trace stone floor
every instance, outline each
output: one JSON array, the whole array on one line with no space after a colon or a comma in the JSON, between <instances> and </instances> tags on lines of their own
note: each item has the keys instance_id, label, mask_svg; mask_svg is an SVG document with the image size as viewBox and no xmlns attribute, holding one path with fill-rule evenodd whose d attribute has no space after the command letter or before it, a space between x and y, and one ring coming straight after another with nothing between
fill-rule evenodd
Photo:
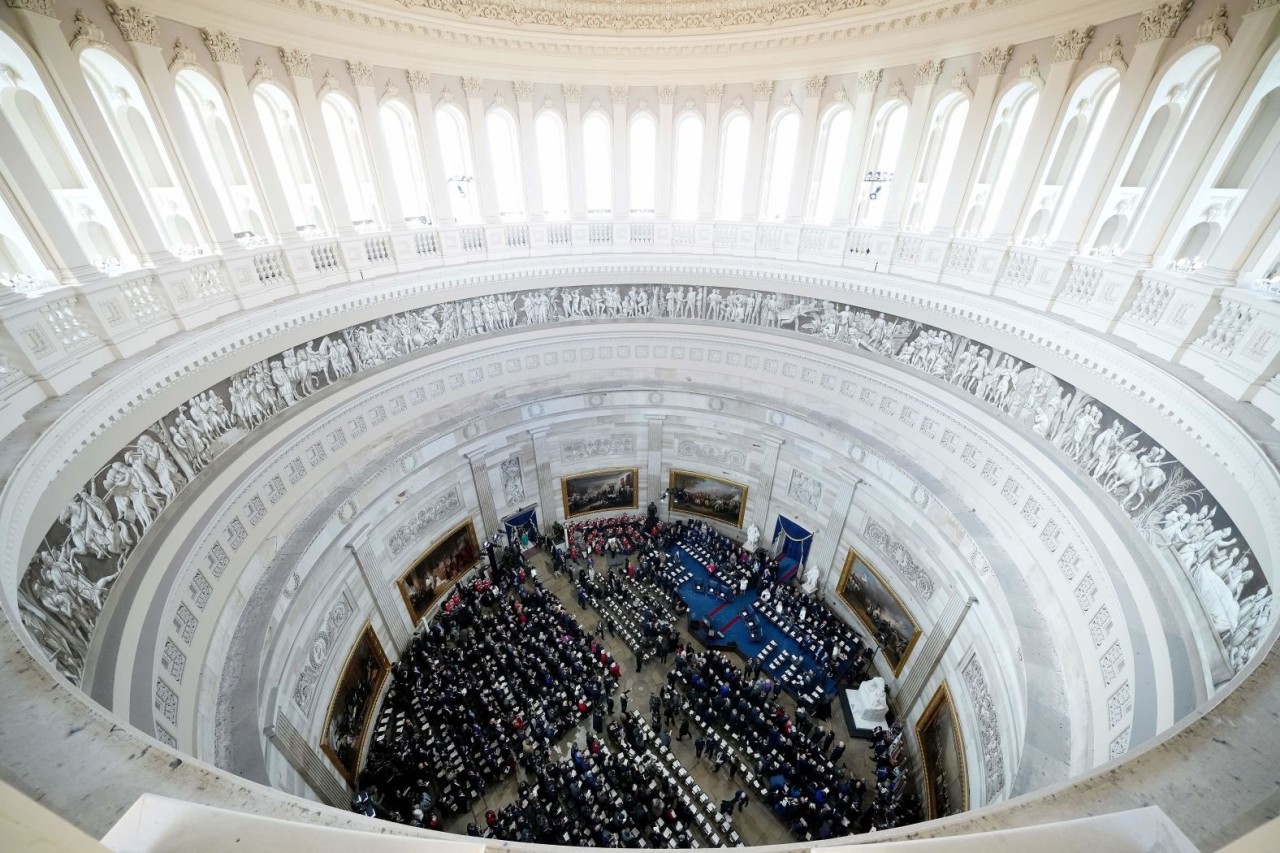
<instances>
[{"instance_id":1,"label":"stone floor","mask_svg":"<svg viewBox=\"0 0 1280 853\"><path fill-rule=\"evenodd\" d=\"M693 736L682 741L672 740L670 750L714 803L731 798L738 789L747 789L753 800L745 809L734 813L733 825L745 845L779 844L793 841L787 829L740 779L728 779L727 765L716 775L706 752L699 761L693 746ZM630 707L647 715L649 697L661 691L671 664L661 664L656 657L645 663L642 672L635 672L635 655L622 638L605 635L603 644L623 668L616 698L623 691L629 691ZM484 826L484 813L488 809L500 810L515 799L518 777L512 776L491 788L472 804L472 809L446 822L444 829L463 834L469 821ZM593 629L600 618L595 609L578 607L573 584L567 575L556 576L550 571L549 560L538 551L531 559L538 568L539 577L585 628ZM844 740L847 748L841 762L850 772L869 780L873 776L874 764L867 742L851 738L839 706L837 702L831 720L821 721L825 728L835 727L836 740ZM569 742L575 741L584 747L590 724L589 718L558 743L567 755ZM703 647L678 624L683 642L700 651ZM781 703L793 715L796 703L784 692ZM734 662L741 667L745 659L735 653Z\"/></svg>"}]
</instances>

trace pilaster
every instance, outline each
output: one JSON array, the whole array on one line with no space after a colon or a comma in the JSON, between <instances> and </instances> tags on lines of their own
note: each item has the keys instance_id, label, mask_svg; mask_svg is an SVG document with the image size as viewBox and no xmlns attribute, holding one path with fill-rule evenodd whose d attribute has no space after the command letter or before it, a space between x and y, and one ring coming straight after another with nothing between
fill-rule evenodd
<instances>
[{"instance_id":1,"label":"pilaster","mask_svg":"<svg viewBox=\"0 0 1280 853\"><path fill-rule=\"evenodd\" d=\"M356 103L368 149L372 160L371 164L376 180L385 227L394 232L406 229L404 209L391 167L389 151L384 134L383 125L379 118L378 106L374 93L373 70L367 64L359 62L347 62L356 90Z\"/></svg>"},{"instance_id":2,"label":"pilaster","mask_svg":"<svg viewBox=\"0 0 1280 853\"><path fill-rule=\"evenodd\" d=\"M822 94L826 84L826 78L820 75L813 75L805 80L805 96L800 128L785 220L790 224L800 224L803 219L808 191L813 184L811 172L822 167L821 162L814 163L813 155L816 139Z\"/></svg>"},{"instance_id":3,"label":"pilaster","mask_svg":"<svg viewBox=\"0 0 1280 853\"><path fill-rule=\"evenodd\" d=\"M715 219L715 201L719 176L720 128L721 105L724 88L723 84L710 84L705 87L705 103L703 149L699 206L699 218L705 222Z\"/></svg>"},{"instance_id":4,"label":"pilaster","mask_svg":"<svg viewBox=\"0 0 1280 853\"><path fill-rule=\"evenodd\" d=\"M542 195L541 178L536 140L536 133L532 103L533 85L526 82L518 81L514 84L517 103L517 114L526 200L527 217L532 221L542 221L545 217L545 209Z\"/></svg>"},{"instance_id":5,"label":"pilaster","mask_svg":"<svg viewBox=\"0 0 1280 853\"><path fill-rule=\"evenodd\" d=\"M576 84L564 84L562 88L565 102L566 132L566 146L568 157L568 170L571 210L574 218L580 220L586 217L585 179L583 169L583 151L582 122L580 101L581 87Z\"/></svg>"},{"instance_id":6,"label":"pilaster","mask_svg":"<svg viewBox=\"0 0 1280 853\"><path fill-rule=\"evenodd\" d=\"M485 449L470 452L465 454L469 464L480 512L483 529L481 533L483 537L487 537L500 529L499 520L497 514L489 478L488 467L485 460L490 451Z\"/></svg>"},{"instance_id":7,"label":"pilaster","mask_svg":"<svg viewBox=\"0 0 1280 853\"><path fill-rule=\"evenodd\" d=\"M540 505L539 516L544 527L549 527L553 521L564 521L562 502L554 487L554 481L551 475L550 466L552 454L547 437L548 431L547 427L538 427L528 431L531 438L533 450L533 466L537 482Z\"/></svg>"},{"instance_id":8,"label":"pilaster","mask_svg":"<svg viewBox=\"0 0 1280 853\"><path fill-rule=\"evenodd\" d=\"M431 98L430 77L426 72L411 69L406 72L406 78L410 88L417 126L420 134L424 161L428 174L431 207L434 221L441 225L451 225L457 222L446 182L445 171L439 146L435 113Z\"/></svg>"},{"instance_id":9,"label":"pilaster","mask_svg":"<svg viewBox=\"0 0 1280 853\"><path fill-rule=\"evenodd\" d=\"M337 776L328 760L319 753L297 729L280 708L276 706L274 718L263 730L269 741L281 754L293 769L299 773L305 783L331 807L349 807L350 791Z\"/></svg>"},{"instance_id":10,"label":"pilaster","mask_svg":"<svg viewBox=\"0 0 1280 853\"><path fill-rule=\"evenodd\" d=\"M674 136L673 135L675 86L661 84L658 88L658 121L657 154L655 169L655 219L666 220L671 216L672 197Z\"/></svg>"},{"instance_id":11,"label":"pilaster","mask_svg":"<svg viewBox=\"0 0 1280 853\"><path fill-rule=\"evenodd\" d=\"M864 165L868 154L867 148L876 91L882 78L882 71L875 70L861 73L858 79L857 93L852 107L853 112L845 170L845 181L837 198L831 225L848 225L853 219L862 183Z\"/></svg>"},{"instance_id":12,"label":"pilaster","mask_svg":"<svg viewBox=\"0 0 1280 853\"><path fill-rule=\"evenodd\" d=\"M809 558L809 566L819 566L818 590L825 590L833 582L832 578L837 574L835 567L839 545L858 486L863 482L860 478L851 478L846 475L841 478L840 485L829 513L818 533Z\"/></svg>"},{"instance_id":13,"label":"pilaster","mask_svg":"<svg viewBox=\"0 0 1280 853\"><path fill-rule=\"evenodd\" d=\"M762 438L760 471L757 479L758 485L748 496L749 511L743 522L748 524L755 522L766 536L770 534L766 527L769 519L773 489L777 471L779 454L784 441L781 437L766 434Z\"/></svg>"},{"instance_id":14,"label":"pilaster","mask_svg":"<svg viewBox=\"0 0 1280 853\"><path fill-rule=\"evenodd\" d=\"M664 490L662 473L663 435L665 416L659 415L647 415L646 473L647 477L647 500L655 502Z\"/></svg>"},{"instance_id":15,"label":"pilaster","mask_svg":"<svg viewBox=\"0 0 1280 853\"><path fill-rule=\"evenodd\" d=\"M612 126L612 154L611 158L613 178L612 214L615 219L629 219L631 209L629 189L630 178L628 104L629 86L611 86Z\"/></svg>"},{"instance_id":16,"label":"pilaster","mask_svg":"<svg viewBox=\"0 0 1280 853\"><path fill-rule=\"evenodd\" d=\"M968 197L979 155L1001 80L1000 72L984 74L980 71L977 87L971 100L964 126L961 133L959 146L949 176L936 176L934 180L946 178L947 183L933 232L937 236L948 237L954 234L962 211L964 200Z\"/></svg>"},{"instance_id":17,"label":"pilaster","mask_svg":"<svg viewBox=\"0 0 1280 853\"><path fill-rule=\"evenodd\" d=\"M411 639L414 628L402 598L395 588L395 581L383 569L389 560L380 548L375 548L369 537L369 525L364 525L346 546L353 556L360 575L373 597L376 607L390 635L396 650L406 648Z\"/></svg>"},{"instance_id":18,"label":"pilaster","mask_svg":"<svg viewBox=\"0 0 1280 853\"><path fill-rule=\"evenodd\" d=\"M912 94L902 141L902 148L898 153L893 181L889 186L881 228L899 230L907 200L915 184L920 167L919 152L933 106L933 94L942 66L939 60L919 64L916 69L916 84Z\"/></svg>"},{"instance_id":19,"label":"pilaster","mask_svg":"<svg viewBox=\"0 0 1280 853\"><path fill-rule=\"evenodd\" d=\"M754 96L750 139L747 157L747 165L742 204L742 222L757 222L761 192L761 178L768 139L769 127L769 108L773 90L773 81L756 81L753 85Z\"/></svg>"},{"instance_id":20,"label":"pilaster","mask_svg":"<svg viewBox=\"0 0 1280 853\"><path fill-rule=\"evenodd\" d=\"M301 51L281 48L280 52L290 79L298 108L300 129L308 141L317 173L317 186L329 209L331 223L339 236L353 233L353 222L343 191L337 164L319 108L319 103L312 79L310 56Z\"/></svg>"},{"instance_id":21,"label":"pilaster","mask_svg":"<svg viewBox=\"0 0 1280 853\"><path fill-rule=\"evenodd\" d=\"M969 610L978 599L958 591L952 591L951 596L923 643L918 644L912 655L907 673L901 680L896 694L892 698L900 717L905 717L919 698L924 685L936 669Z\"/></svg>"}]
</instances>

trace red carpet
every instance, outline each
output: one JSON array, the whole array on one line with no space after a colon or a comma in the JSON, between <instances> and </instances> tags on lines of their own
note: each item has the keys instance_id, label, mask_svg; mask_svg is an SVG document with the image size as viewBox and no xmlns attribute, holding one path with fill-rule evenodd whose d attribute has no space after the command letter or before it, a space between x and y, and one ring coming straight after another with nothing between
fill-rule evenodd
<instances>
[{"instance_id":1,"label":"red carpet","mask_svg":"<svg viewBox=\"0 0 1280 853\"><path fill-rule=\"evenodd\" d=\"M707 621L709 621L717 614L728 605L729 601L724 601L710 612L707 617Z\"/></svg>"},{"instance_id":2,"label":"red carpet","mask_svg":"<svg viewBox=\"0 0 1280 853\"><path fill-rule=\"evenodd\" d=\"M740 611L739 614L718 630L722 633L726 633L742 618L742 614ZM721 608L717 608L718 611Z\"/></svg>"}]
</instances>

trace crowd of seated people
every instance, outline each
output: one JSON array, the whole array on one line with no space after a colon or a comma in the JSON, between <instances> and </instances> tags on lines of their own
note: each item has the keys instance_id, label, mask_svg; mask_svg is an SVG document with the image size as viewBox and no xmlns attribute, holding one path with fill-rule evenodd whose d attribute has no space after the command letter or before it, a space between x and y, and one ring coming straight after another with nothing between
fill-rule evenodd
<instances>
[{"instance_id":1,"label":"crowd of seated people","mask_svg":"<svg viewBox=\"0 0 1280 853\"><path fill-rule=\"evenodd\" d=\"M616 662L545 587L519 569L501 570L460 589L429 628L417 634L395 668L357 794L362 810L372 810L381 817L414 825L437 825L441 815L455 814L521 763L545 754L554 741L608 702L620 674Z\"/></svg>"},{"instance_id":2,"label":"crowd of seated people","mask_svg":"<svg viewBox=\"0 0 1280 853\"><path fill-rule=\"evenodd\" d=\"M605 518L596 518L571 524L568 529L571 559L583 561L591 555L609 557L632 554L662 538L663 526L656 518L634 515L621 515Z\"/></svg>"},{"instance_id":3,"label":"crowd of seated people","mask_svg":"<svg viewBox=\"0 0 1280 853\"><path fill-rule=\"evenodd\" d=\"M847 661L858 663L862 655L863 643L852 629L821 602L788 584L769 584L763 589L754 606L764 617L778 626L810 652L827 677L833 679L837 678Z\"/></svg>"},{"instance_id":4,"label":"crowd of seated people","mask_svg":"<svg viewBox=\"0 0 1280 853\"><path fill-rule=\"evenodd\" d=\"M853 778L839 762L845 748L843 742L833 745L834 730L825 731L806 714L799 712L794 720L776 700L777 683L760 673L756 678L733 665L723 652L710 651L677 657L674 672L677 682L686 693L685 711L704 726L727 735L738 743L749 764L749 781L756 781L774 812L797 840L810 841L905 824L919 819L918 801L906 792L908 787L887 756L882 780L879 769L871 803L865 807L866 782ZM886 746L885 756L893 755Z\"/></svg>"},{"instance_id":5,"label":"crowd of seated people","mask_svg":"<svg viewBox=\"0 0 1280 853\"><path fill-rule=\"evenodd\" d=\"M760 590L777 578L779 563L762 549L751 552L704 521L680 521L672 525L670 540L672 545L681 545L705 566L711 576L717 578L737 594L745 594L749 589Z\"/></svg>"}]
</instances>

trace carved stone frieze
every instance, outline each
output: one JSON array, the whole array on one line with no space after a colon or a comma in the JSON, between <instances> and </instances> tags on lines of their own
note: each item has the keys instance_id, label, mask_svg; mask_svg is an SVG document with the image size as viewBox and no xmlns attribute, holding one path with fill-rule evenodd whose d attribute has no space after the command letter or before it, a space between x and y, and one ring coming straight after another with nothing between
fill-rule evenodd
<instances>
[{"instance_id":1,"label":"carved stone frieze","mask_svg":"<svg viewBox=\"0 0 1280 853\"><path fill-rule=\"evenodd\" d=\"M904 579L908 581L924 600L931 599L935 591L935 583L930 574L917 563L914 558L902 543L890 534L888 530L876 520L868 518L863 533L868 542L888 558Z\"/></svg>"},{"instance_id":2,"label":"carved stone frieze","mask_svg":"<svg viewBox=\"0 0 1280 853\"><path fill-rule=\"evenodd\" d=\"M978 66L978 73L980 77L1002 75L1007 68L1013 52L1013 46L1000 47L996 46L988 49L981 54Z\"/></svg>"},{"instance_id":3,"label":"carved stone frieze","mask_svg":"<svg viewBox=\"0 0 1280 853\"><path fill-rule=\"evenodd\" d=\"M962 675L969 692L979 724L979 736L986 779L987 802L991 802L1005 787L1004 753L998 715L984 671L978 659L974 657L963 668Z\"/></svg>"},{"instance_id":4,"label":"carved stone frieze","mask_svg":"<svg viewBox=\"0 0 1280 853\"><path fill-rule=\"evenodd\" d=\"M350 620L354 608L345 596L339 598L332 607L308 647L308 659L300 670L291 695L295 704L303 711L309 710L314 694L315 686L323 669L335 646L335 641L344 625Z\"/></svg>"},{"instance_id":5,"label":"carved stone frieze","mask_svg":"<svg viewBox=\"0 0 1280 853\"><path fill-rule=\"evenodd\" d=\"M689 438L682 438L676 442L676 455L682 458L694 459L711 465L745 470L746 465L746 454L735 448L712 442L704 442Z\"/></svg>"},{"instance_id":6,"label":"carved stone frieze","mask_svg":"<svg viewBox=\"0 0 1280 853\"><path fill-rule=\"evenodd\" d=\"M525 499L525 491L520 456L512 456L502 462L499 467L504 495L507 505L513 505Z\"/></svg>"},{"instance_id":7,"label":"carved stone frieze","mask_svg":"<svg viewBox=\"0 0 1280 853\"><path fill-rule=\"evenodd\" d=\"M564 443L561 448L562 458L568 462L576 462L588 459L613 456L628 456L634 454L635 450L634 438L630 436L613 436L568 442Z\"/></svg>"},{"instance_id":8,"label":"carved stone frieze","mask_svg":"<svg viewBox=\"0 0 1280 853\"><path fill-rule=\"evenodd\" d=\"M1092 38L1094 31L1094 27L1090 26L1080 29L1073 29L1054 37L1054 62L1077 61L1083 57L1084 50Z\"/></svg>"},{"instance_id":9,"label":"carved stone frieze","mask_svg":"<svg viewBox=\"0 0 1280 853\"><path fill-rule=\"evenodd\" d=\"M312 74L311 54L302 49L281 48L278 51L289 78L310 78Z\"/></svg>"},{"instance_id":10,"label":"carved stone frieze","mask_svg":"<svg viewBox=\"0 0 1280 853\"><path fill-rule=\"evenodd\" d=\"M201 32L204 43L215 61L220 63L225 62L239 65L242 61L240 44L238 39L223 31L204 29Z\"/></svg>"},{"instance_id":11,"label":"carved stone frieze","mask_svg":"<svg viewBox=\"0 0 1280 853\"><path fill-rule=\"evenodd\" d=\"M788 495L810 509L816 511L819 505L823 489L821 481L799 470L793 470L788 487Z\"/></svg>"},{"instance_id":12,"label":"carved stone frieze","mask_svg":"<svg viewBox=\"0 0 1280 853\"><path fill-rule=\"evenodd\" d=\"M400 524L386 538L387 549L393 556L397 556L409 546L421 538L426 531L439 521L447 517L463 505L456 485L436 498L428 505L419 509L409 520Z\"/></svg>"}]
</instances>

